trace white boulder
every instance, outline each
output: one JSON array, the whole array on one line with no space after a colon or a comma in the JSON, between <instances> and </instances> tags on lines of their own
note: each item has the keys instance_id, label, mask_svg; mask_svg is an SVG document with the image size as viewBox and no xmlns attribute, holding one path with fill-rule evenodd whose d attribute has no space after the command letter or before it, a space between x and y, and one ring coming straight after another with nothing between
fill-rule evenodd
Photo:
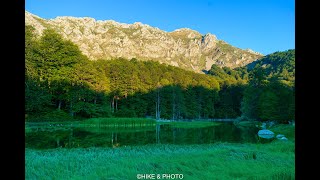
<instances>
[{"instance_id":1,"label":"white boulder","mask_svg":"<svg viewBox=\"0 0 320 180\"><path fill-rule=\"evenodd\" d=\"M269 130L263 129L264 130L259 130L258 132L258 136L262 138L269 139L273 138L274 136L274 132L273 132Z\"/></svg>"}]
</instances>

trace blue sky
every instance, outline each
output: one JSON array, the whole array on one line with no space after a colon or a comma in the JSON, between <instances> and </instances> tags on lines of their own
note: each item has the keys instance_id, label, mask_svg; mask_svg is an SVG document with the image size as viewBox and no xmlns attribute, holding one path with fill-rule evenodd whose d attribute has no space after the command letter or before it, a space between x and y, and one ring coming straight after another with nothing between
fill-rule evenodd
<instances>
[{"instance_id":1,"label":"blue sky","mask_svg":"<svg viewBox=\"0 0 320 180\"><path fill-rule=\"evenodd\" d=\"M266 54L295 48L295 4L294 0L26 0L25 7L26 10L45 19L50 19L59 16L90 17L100 20L114 20L123 23L127 23L142 22L169 32L179 28L186 27L198 31L202 34L211 33L216 35L218 39L226 41L232 45L243 49L248 48L261 53Z\"/></svg>"}]
</instances>

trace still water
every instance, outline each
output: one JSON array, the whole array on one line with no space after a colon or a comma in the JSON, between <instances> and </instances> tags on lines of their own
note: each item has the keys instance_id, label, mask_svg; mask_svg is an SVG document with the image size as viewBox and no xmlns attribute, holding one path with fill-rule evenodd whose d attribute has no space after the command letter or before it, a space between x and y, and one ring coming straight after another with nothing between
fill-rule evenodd
<instances>
[{"instance_id":1,"label":"still water","mask_svg":"<svg viewBox=\"0 0 320 180\"><path fill-rule=\"evenodd\" d=\"M54 128L50 127L46 128L32 128L25 133L25 142L26 148L44 149L57 148L95 147L109 147L130 146L134 146L150 144L206 144L220 142L235 142L240 143L245 142L256 143L258 139L257 135L258 129L250 127L238 127L231 123L221 123L210 126L204 127L175 127L169 124L158 124L153 126L128 128L115 128L107 127L103 128L91 127L74 127Z\"/></svg>"}]
</instances>

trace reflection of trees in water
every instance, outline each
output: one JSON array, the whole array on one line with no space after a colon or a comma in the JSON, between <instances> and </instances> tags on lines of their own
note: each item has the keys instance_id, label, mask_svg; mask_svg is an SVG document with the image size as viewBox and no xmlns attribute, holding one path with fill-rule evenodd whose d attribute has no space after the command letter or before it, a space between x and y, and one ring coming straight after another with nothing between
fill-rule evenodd
<instances>
[{"instance_id":1,"label":"reflection of trees in water","mask_svg":"<svg viewBox=\"0 0 320 180\"><path fill-rule=\"evenodd\" d=\"M198 128L184 128L174 127L170 125L163 125L157 124L154 129L142 129L138 128L121 130L105 128L96 129L71 129L64 131L38 131L26 133L26 147L35 148L43 148L41 149L63 147L67 148L78 147L108 147L129 146L151 144L200 144L220 142L250 142L254 143L257 142L257 129L250 127L236 127L231 122L217 126Z\"/></svg>"},{"instance_id":2,"label":"reflection of trees in water","mask_svg":"<svg viewBox=\"0 0 320 180\"><path fill-rule=\"evenodd\" d=\"M173 144L175 144L176 140L176 134L177 128L173 128L172 130Z\"/></svg>"},{"instance_id":3,"label":"reflection of trees in water","mask_svg":"<svg viewBox=\"0 0 320 180\"><path fill-rule=\"evenodd\" d=\"M111 135L112 133L111 144L113 148L121 146L120 145L120 143L118 141L118 133L116 133L112 132Z\"/></svg>"},{"instance_id":4,"label":"reflection of trees in water","mask_svg":"<svg viewBox=\"0 0 320 180\"><path fill-rule=\"evenodd\" d=\"M157 124L156 127L156 143L159 144L160 144L160 129L161 125L159 124Z\"/></svg>"},{"instance_id":5,"label":"reflection of trees in water","mask_svg":"<svg viewBox=\"0 0 320 180\"><path fill-rule=\"evenodd\" d=\"M240 127L235 127L236 131L235 129L235 134L238 134L240 138L236 139L237 141L246 142L253 142L253 143L258 141L257 136L258 128L254 127L248 127L238 126Z\"/></svg>"}]
</instances>

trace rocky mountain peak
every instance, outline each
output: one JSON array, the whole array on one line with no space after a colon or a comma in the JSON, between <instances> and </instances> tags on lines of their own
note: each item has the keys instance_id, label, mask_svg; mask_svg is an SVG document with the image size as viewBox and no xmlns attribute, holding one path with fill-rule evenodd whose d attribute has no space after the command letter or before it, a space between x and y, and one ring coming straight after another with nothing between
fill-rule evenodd
<instances>
[{"instance_id":1,"label":"rocky mountain peak","mask_svg":"<svg viewBox=\"0 0 320 180\"><path fill-rule=\"evenodd\" d=\"M206 35L202 36L202 47L203 51L209 51L211 49L215 48L218 41L217 37L215 35L208 33Z\"/></svg>"},{"instance_id":2,"label":"rocky mountain peak","mask_svg":"<svg viewBox=\"0 0 320 180\"><path fill-rule=\"evenodd\" d=\"M30 25L34 27L38 35L41 35L44 29L49 28L55 29L59 33L65 38L72 41L79 46L80 50L92 60L101 59L107 59L121 57L129 59L134 58L141 60L152 60L190 70L200 73L211 68L212 63L221 66L226 66L232 68L243 66L261 57L261 55L247 50L243 50L232 46L218 39L215 35L208 33L204 35L194 30L187 28L183 28L177 29L171 32L167 32L140 22L136 22L132 24L121 23L111 20L98 20L88 17L73 17L63 16L48 20L41 18L26 11L25 16L26 25Z\"/></svg>"}]
</instances>

